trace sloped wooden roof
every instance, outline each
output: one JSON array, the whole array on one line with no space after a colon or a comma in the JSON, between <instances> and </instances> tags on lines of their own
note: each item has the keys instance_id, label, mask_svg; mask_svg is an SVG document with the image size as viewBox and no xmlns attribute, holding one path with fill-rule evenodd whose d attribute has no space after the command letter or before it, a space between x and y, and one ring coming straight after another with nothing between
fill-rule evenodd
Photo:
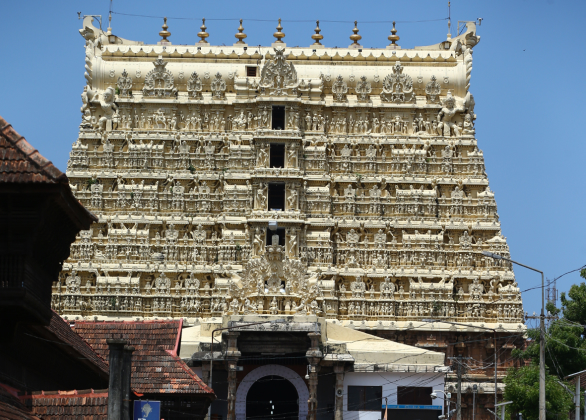
<instances>
[{"instance_id":1,"label":"sloped wooden roof","mask_svg":"<svg viewBox=\"0 0 586 420\"><path fill-rule=\"evenodd\" d=\"M4 119L0 115L0 186L15 185L40 185L44 184L57 185L61 186L61 195L69 208L70 213L75 215L83 226L97 221L97 217L87 210L74 196L69 185L69 178L56 167L37 150Z\"/></svg>"},{"instance_id":2,"label":"sloped wooden roof","mask_svg":"<svg viewBox=\"0 0 586 420\"><path fill-rule=\"evenodd\" d=\"M54 166L53 163L44 157L29 143L9 124L0 116L0 182L19 183L55 183L68 182L67 176Z\"/></svg>"},{"instance_id":3,"label":"sloped wooden roof","mask_svg":"<svg viewBox=\"0 0 586 420\"><path fill-rule=\"evenodd\" d=\"M158 393L207 394L213 395L214 391L205 384L177 355L181 332L181 320L173 321L105 322L84 321L75 323L74 331L84 338L104 360L108 360L109 352L106 340L111 338L124 339L136 349L133 355L131 388L137 393L148 394Z\"/></svg>"},{"instance_id":4,"label":"sloped wooden roof","mask_svg":"<svg viewBox=\"0 0 586 420\"><path fill-rule=\"evenodd\" d=\"M44 326L45 329L55 336L56 339L68 346L72 350L79 353L79 359L92 364L107 375L109 375L109 370L108 363L79 335L70 327L69 323L62 318L54 311L52 311L52 317L48 326Z\"/></svg>"}]
</instances>

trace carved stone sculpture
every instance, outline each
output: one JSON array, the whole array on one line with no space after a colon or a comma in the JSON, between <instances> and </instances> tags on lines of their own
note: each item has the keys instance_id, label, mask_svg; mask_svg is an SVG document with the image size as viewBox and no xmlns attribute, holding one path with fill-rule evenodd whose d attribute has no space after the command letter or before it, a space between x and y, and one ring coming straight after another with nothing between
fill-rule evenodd
<instances>
[{"instance_id":1,"label":"carved stone sculpture","mask_svg":"<svg viewBox=\"0 0 586 420\"><path fill-rule=\"evenodd\" d=\"M413 330L410 324L431 317L475 323L503 323L503 329L516 331L522 322L522 300L509 263L484 257L482 250L510 256L475 134L474 98L469 88L473 48L479 40L470 22L466 33L452 38L449 50L444 42L412 50L352 48L350 52L321 46L271 49L240 45L230 49L205 43L194 45L147 45L127 40L113 43L86 18L82 31L85 47L85 75L79 135L71 147L67 173L75 197L100 219L92 229L79 234L63 267L64 288L55 284L53 304L63 315L93 318L185 318L187 323L228 314L294 315L315 314L354 328L369 330Z\"/></svg>"}]
</instances>

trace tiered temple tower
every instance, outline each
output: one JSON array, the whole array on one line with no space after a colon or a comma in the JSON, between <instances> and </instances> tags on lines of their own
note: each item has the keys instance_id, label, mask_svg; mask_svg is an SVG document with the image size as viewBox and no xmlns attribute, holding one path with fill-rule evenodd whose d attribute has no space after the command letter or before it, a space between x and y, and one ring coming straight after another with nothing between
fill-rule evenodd
<instances>
[{"instance_id":1,"label":"tiered temple tower","mask_svg":"<svg viewBox=\"0 0 586 420\"><path fill-rule=\"evenodd\" d=\"M362 48L356 27L349 48L324 48L318 28L311 47L286 47L281 26L271 47L246 46L242 26L233 47L209 45L204 25L197 45L174 46L166 26L157 46L125 40L95 28L88 17L81 32L86 42L86 76L79 138L74 142L67 171L76 196L100 221L79 236L63 269L62 280L54 286L53 307L65 316L94 319L183 317L188 323L233 314L312 315L413 345L443 349L450 355L466 354L489 359L494 344L468 345L452 324L439 342L431 318L463 323L478 333L485 326L503 333L524 332L521 296L510 265L482 256L483 250L510 257L474 130L474 99L470 91L473 49L479 40L474 23L468 23L466 33L435 45L405 50L398 47L396 31L388 38L393 42L385 49Z\"/></svg>"}]
</instances>

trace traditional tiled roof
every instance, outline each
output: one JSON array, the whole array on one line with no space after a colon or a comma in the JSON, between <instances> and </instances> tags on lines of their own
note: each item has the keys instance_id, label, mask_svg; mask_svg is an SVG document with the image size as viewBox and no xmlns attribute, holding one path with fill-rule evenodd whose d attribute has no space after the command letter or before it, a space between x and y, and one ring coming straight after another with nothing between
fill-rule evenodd
<instances>
[{"instance_id":1,"label":"traditional tiled roof","mask_svg":"<svg viewBox=\"0 0 586 420\"><path fill-rule=\"evenodd\" d=\"M44 392L34 394L30 397L32 402L32 412L44 420L61 420L65 419L86 420L106 420L107 416L108 394L108 390L91 390Z\"/></svg>"},{"instance_id":2,"label":"traditional tiled roof","mask_svg":"<svg viewBox=\"0 0 586 420\"><path fill-rule=\"evenodd\" d=\"M81 359L93 364L104 373L109 374L109 368L107 363L88 343L70 327L69 323L63 319L53 310L49 326L43 327L56 337L59 341L64 343L81 355Z\"/></svg>"},{"instance_id":3,"label":"traditional tiled roof","mask_svg":"<svg viewBox=\"0 0 586 420\"><path fill-rule=\"evenodd\" d=\"M44 157L0 116L0 182L19 183L55 183L68 182L68 178L48 160Z\"/></svg>"},{"instance_id":4,"label":"traditional tiled roof","mask_svg":"<svg viewBox=\"0 0 586 420\"><path fill-rule=\"evenodd\" d=\"M0 419L11 420L40 420L37 416L24 406L19 399L10 393L0 385Z\"/></svg>"},{"instance_id":5,"label":"traditional tiled roof","mask_svg":"<svg viewBox=\"0 0 586 420\"><path fill-rule=\"evenodd\" d=\"M0 115L0 185L23 184L48 184L59 185L62 189L62 195L65 201L80 220L83 220L83 225L98 221L95 215L88 211L73 194L69 185L69 178L43 156L29 143L5 120Z\"/></svg>"},{"instance_id":6,"label":"traditional tiled roof","mask_svg":"<svg viewBox=\"0 0 586 420\"><path fill-rule=\"evenodd\" d=\"M135 392L144 394L163 393L204 394L213 394L213 390L206 385L177 355L181 332L181 320L175 321L108 322L94 322L84 321L75 323L74 330L90 344L104 359L108 360L109 349L106 340L110 338L122 338L128 340L129 344L135 347L133 358L131 387Z\"/></svg>"}]
</instances>

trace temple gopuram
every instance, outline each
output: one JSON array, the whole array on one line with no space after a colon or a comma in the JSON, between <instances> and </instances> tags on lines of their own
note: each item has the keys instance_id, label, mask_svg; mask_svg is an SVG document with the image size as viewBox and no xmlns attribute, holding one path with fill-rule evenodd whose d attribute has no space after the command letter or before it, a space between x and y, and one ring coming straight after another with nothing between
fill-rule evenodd
<instances>
[{"instance_id":1,"label":"temple gopuram","mask_svg":"<svg viewBox=\"0 0 586 420\"><path fill-rule=\"evenodd\" d=\"M210 383L210 356L222 365L226 390L211 383L219 399L227 398L229 407L211 411L230 420L243 418L254 409L238 396L238 382L263 364L261 355L273 354L277 364L307 377L309 404L292 417L340 419L354 408L350 391L342 387L351 372L412 372L395 366L416 366L415 372L442 372L441 388L455 393L453 356L467 358L463 389L464 416L471 416L472 390L479 392L475 403L494 407L494 360L498 360L498 380L513 363L510 350L523 345L524 317L521 296L510 264L484 256L482 250L510 258L475 131L475 102L470 87L474 49L480 39L474 22L467 22L464 33L433 45L402 49L394 24L387 48L363 48L356 22L347 48L324 48L319 23L308 47L287 47L280 19L272 46L248 46L241 21L234 46L211 46L205 21L194 45L173 45L166 21L156 46L128 40L96 28L88 16L80 32L85 40L85 74L79 135L72 147L67 172L75 197L100 220L79 234L52 294L53 309L71 321L134 321L181 318L184 326L181 353L201 378ZM318 378L330 369L333 389L342 389L317 408ZM375 361L374 352L397 354L397 348L421 353L408 363L396 358ZM489 418L491 414L477 408L476 417ZM373 344L372 349L356 348L361 341ZM438 369L438 365L453 366L452 374ZM266 375L287 376L276 368ZM302 358L302 366L283 358Z\"/></svg>"}]
</instances>

